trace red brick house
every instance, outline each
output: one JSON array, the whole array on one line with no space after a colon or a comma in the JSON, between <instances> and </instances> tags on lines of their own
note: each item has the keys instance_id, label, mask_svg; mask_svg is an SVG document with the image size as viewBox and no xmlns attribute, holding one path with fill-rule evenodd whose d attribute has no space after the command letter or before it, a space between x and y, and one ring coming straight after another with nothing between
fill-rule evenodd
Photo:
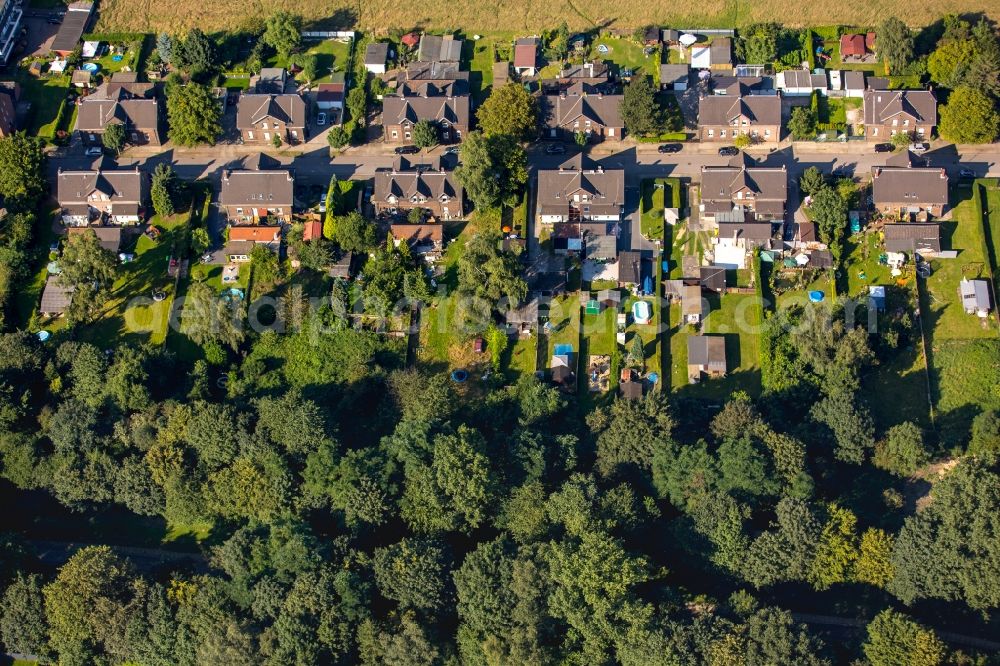
<instances>
[{"instance_id":1,"label":"red brick house","mask_svg":"<svg viewBox=\"0 0 1000 666\"><path fill-rule=\"evenodd\" d=\"M306 104L298 94L242 94L238 102L236 124L245 144L272 144L274 136L278 136L287 144L298 144L306 139Z\"/></svg>"}]
</instances>

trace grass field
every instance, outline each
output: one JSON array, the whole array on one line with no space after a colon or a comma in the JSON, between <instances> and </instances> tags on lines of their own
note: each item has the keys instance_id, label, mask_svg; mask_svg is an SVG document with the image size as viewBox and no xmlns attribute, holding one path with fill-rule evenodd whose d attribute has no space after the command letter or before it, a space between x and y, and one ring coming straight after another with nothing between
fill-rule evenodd
<instances>
[{"instance_id":1,"label":"grass field","mask_svg":"<svg viewBox=\"0 0 1000 666\"><path fill-rule=\"evenodd\" d=\"M428 2L412 7L382 0L360 3L343 0L279 0L264 6L253 3L159 2L152 0L105 0L101 6L97 31L119 30L182 33L195 26L209 32L259 26L268 13L284 10L304 16L306 26L345 30L354 27L382 30L393 28L453 29L459 26L470 33L497 30L508 30L533 34L567 21L571 30L591 29L599 25L625 30L649 24L689 27L734 27L762 21L777 21L792 26L846 24L874 25L895 14L913 26L928 25L947 13L983 14L1000 19L1000 8L994 0L931 0L902 7L892 0L850 0L838 3L766 0L734 3L729 0L707 0L696 5L678 3L666 4L628 0L611 4L597 0L546 3L521 0L503 3L463 2Z\"/></svg>"}]
</instances>

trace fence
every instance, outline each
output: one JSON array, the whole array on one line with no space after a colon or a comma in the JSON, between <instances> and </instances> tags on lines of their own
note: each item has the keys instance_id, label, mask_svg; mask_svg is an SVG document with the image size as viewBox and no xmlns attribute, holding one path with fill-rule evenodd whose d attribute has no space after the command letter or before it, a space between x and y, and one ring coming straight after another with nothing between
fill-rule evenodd
<instances>
[{"instance_id":1,"label":"fence","mask_svg":"<svg viewBox=\"0 0 1000 666\"><path fill-rule=\"evenodd\" d=\"M304 39L354 39L355 35L354 31L303 31L300 36Z\"/></svg>"}]
</instances>

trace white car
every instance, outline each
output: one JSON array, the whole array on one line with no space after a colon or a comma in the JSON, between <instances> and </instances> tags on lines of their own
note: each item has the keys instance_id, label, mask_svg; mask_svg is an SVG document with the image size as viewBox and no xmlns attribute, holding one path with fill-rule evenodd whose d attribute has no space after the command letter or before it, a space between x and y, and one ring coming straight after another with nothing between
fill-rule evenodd
<instances>
[{"instance_id":1,"label":"white car","mask_svg":"<svg viewBox=\"0 0 1000 666\"><path fill-rule=\"evenodd\" d=\"M926 151L930 148L929 144L922 142L915 142L910 144L909 149L912 152L917 153L921 153Z\"/></svg>"},{"instance_id":2,"label":"white car","mask_svg":"<svg viewBox=\"0 0 1000 666\"><path fill-rule=\"evenodd\" d=\"M327 123L327 116L325 112L320 112L317 116L316 121L318 126L325 126Z\"/></svg>"},{"instance_id":3,"label":"white car","mask_svg":"<svg viewBox=\"0 0 1000 666\"><path fill-rule=\"evenodd\" d=\"M103 155L103 149L99 147L91 147L86 150L85 153L88 156L99 156Z\"/></svg>"}]
</instances>

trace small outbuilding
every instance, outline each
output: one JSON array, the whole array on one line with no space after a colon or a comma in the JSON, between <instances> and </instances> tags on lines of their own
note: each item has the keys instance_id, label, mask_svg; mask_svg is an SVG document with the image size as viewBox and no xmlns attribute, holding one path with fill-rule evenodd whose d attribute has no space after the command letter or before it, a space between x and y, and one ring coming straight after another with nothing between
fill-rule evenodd
<instances>
[{"instance_id":1,"label":"small outbuilding","mask_svg":"<svg viewBox=\"0 0 1000 666\"><path fill-rule=\"evenodd\" d=\"M389 56L389 44L385 42L372 42L367 45L364 56L364 64L367 71L374 74L384 74L386 71L386 66Z\"/></svg>"},{"instance_id":2,"label":"small outbuilding","mask_svg":"<svg viewBox=\"0 0 1000 666\"><path fill-rule=\"evenodd\" d=\"M64 314L69 307L74 289L72 286L65 286L61 284L58 275L49 275L43 291L39 312L45 316L60 316Z\"/></svg>"},{"instance_id":3,"label":"small outbuilding","mask_svg":"<svg viewBox=\"0 0 1000 666\"><path fill-rule=\"evenodd\" d=\"M713 378L724 377L726 373L726 360L725 337L715 335L693 335L688 337L688 379L691 384L700 382L703 375Z\"/></svg>"},{"instance_id":4,"label":"small outbuilding","mask_svg":"<svg viewBox=\"0 0 1000 666\"><path fill-rule=\"evenodd\" d=\"M989 283L985 280L969 280L963 278L959 286L959 291L963 307L966 313L975 315L982 318L988 317L991 309L989 290Z\"/></svg>"},{"instance_id":5,"label":"small outbuilding","mask_svg":"<svg viewBox=\"0 0 1000 666\"><path fill-rule=\"evenodd\" d=\"M693 285L684 285L681 290L682 321L687 324L699 324L703 317L703 304L700 287Z\"/></svg>"}]
</instances>

